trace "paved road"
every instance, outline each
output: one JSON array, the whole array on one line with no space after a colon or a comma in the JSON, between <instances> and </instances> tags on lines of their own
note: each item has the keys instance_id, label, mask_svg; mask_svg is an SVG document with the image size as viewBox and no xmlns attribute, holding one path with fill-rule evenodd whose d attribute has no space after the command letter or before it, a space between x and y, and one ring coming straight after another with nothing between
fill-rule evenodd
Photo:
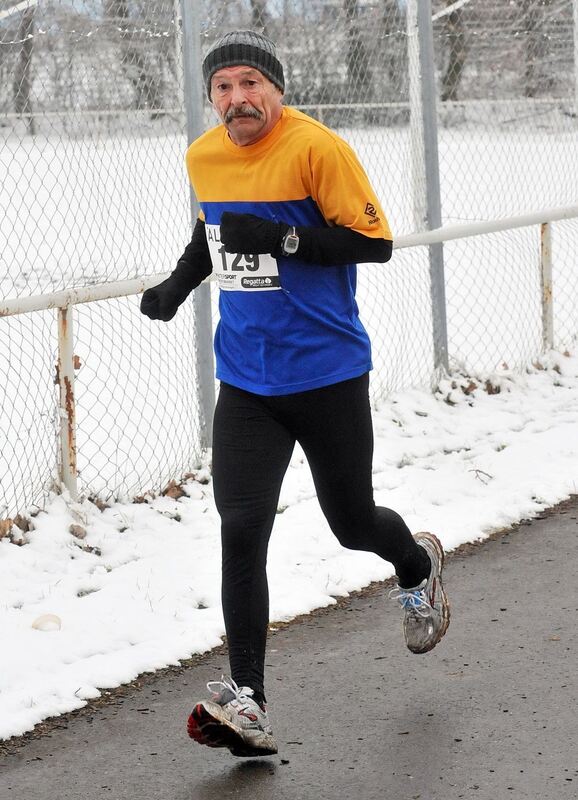
<instances>
[{"instance_id":1,"label":"paved road","mask_svg":"<svg viewBox=\"0 0 578 800\"><path fill-rule=\"evenodd\" d=\"M382 588L294 624L271 635L268 662L270 708L281 753L273 758L242 760L192 744L183 729L191 700L227 664L223 653L213 653L180 675L165 675L105 707L67 719L67 726L0 757L0 797L4 800L101 800L219 800L230 797L257 800L456 800L460 798L479 800L561 800L578 797L577 644L578 580L578 501L578 497L553 514L449 559L445 580L452 602L452 624L444 641L431 654L415 656L402 646L399 614Z\"/></svg>"}]
</instances>

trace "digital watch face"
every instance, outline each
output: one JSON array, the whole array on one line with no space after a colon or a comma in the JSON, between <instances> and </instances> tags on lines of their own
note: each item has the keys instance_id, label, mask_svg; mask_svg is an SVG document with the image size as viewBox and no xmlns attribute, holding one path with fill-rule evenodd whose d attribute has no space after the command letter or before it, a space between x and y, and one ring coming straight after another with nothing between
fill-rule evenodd
<instances>
[{"instance_id":1,"label":"digital watch face","mask_svg":"<svg viewBox=\"0 0 578 800\"><path fill-rule=\"evenodd\" d=\"M282 249L285 254L290 255L296 253L299 245L299 238L296 233L294 228L292 233L290 232L285 236Z\"/></svg>"}]
</instances>

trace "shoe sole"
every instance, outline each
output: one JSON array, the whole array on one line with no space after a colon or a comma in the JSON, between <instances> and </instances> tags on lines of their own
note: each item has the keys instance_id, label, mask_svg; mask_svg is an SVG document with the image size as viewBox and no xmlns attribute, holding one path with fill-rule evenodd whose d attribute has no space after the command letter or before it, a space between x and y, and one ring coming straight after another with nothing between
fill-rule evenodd
<instances>
[{"instance_id":1,"label":"shoe sole","mask_svg":"<svg viewBox=\"0 0 578 800\"><path fill-rule=\"evenodd\" d=\"M274 755L279 751L272 736L263 732L252 730L243 730L233 725L220 711L220 707L213 703L200 702L196 704L188 719L187 728L189 737L200 744L215 748L227 747L232 754L239 757L250 757ZM258 744L253 740L256 734L259 739Z\"/></svg>"},{"instance_id":2,"label":"shoe sole","mask_svg":"<svg viewBox=\"0 0 578 800\"><path fill-rule=\"evenodd\" d=\"M442 623L436 638L429 642L427 646L418 649L414 649L408 646L408 649L415 654L421 654L429 652L436 646L446 633L450 623L450 605L442 582L441 575L445 560L445 555L442 544L436 535L428 532L427 539L434 547L438 560L439 566L437 584L437 590L442 600L441 607L441 611Z\"/></svg>"}]
</instances>

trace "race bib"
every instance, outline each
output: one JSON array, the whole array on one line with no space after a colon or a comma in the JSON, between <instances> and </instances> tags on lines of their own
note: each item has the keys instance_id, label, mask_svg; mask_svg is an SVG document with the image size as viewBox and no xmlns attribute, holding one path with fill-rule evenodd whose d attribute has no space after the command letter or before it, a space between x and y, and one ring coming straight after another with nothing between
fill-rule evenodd
<instances>
[{"instance_id":1,"label":"race bib","mask_svg":"<svg viewBox=\"0 0 578 800\"><path fill-rule=\"evenodd\" d=\"M256 291L277 290L281 288L277 261L269 254L243 254L227 253L220 239L220 226L206 224L206 234L210 252L213 270L220 289L227 291Z\"/></svg>"}]
</instances>

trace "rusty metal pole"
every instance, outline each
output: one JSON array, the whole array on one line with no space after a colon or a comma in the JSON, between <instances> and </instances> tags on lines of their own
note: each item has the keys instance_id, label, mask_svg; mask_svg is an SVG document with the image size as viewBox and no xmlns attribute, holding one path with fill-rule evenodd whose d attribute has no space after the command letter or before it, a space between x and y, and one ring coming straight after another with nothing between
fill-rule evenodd
<instances>
[{"instance_id":1,"label":"rusty metal pole","mask_svg":"<svg viewBox=\"0 0 578 800\"><path fill-rule=\"evenodd\" d=\"M541 259L541 286L542 308L542 336L543 350L546 351L552 349L554 345L553 314L552 262L552 246L551 223L541 223L540 251Z\"/></svg>"},{"instance_id":2,"label":"rusty metal pole","mask_svg":"<svg viewBox=\"0 0 578 800\"><path fill-rule=\"evenodd\" d=\"M59 407L60 425L60 481L69 494L72 501L76 501L78 497L77 478L75 398L74 389L73 318L73 306L69 305L58 309L58 381L60 393Z\"/></svg>"}]
</instances>

